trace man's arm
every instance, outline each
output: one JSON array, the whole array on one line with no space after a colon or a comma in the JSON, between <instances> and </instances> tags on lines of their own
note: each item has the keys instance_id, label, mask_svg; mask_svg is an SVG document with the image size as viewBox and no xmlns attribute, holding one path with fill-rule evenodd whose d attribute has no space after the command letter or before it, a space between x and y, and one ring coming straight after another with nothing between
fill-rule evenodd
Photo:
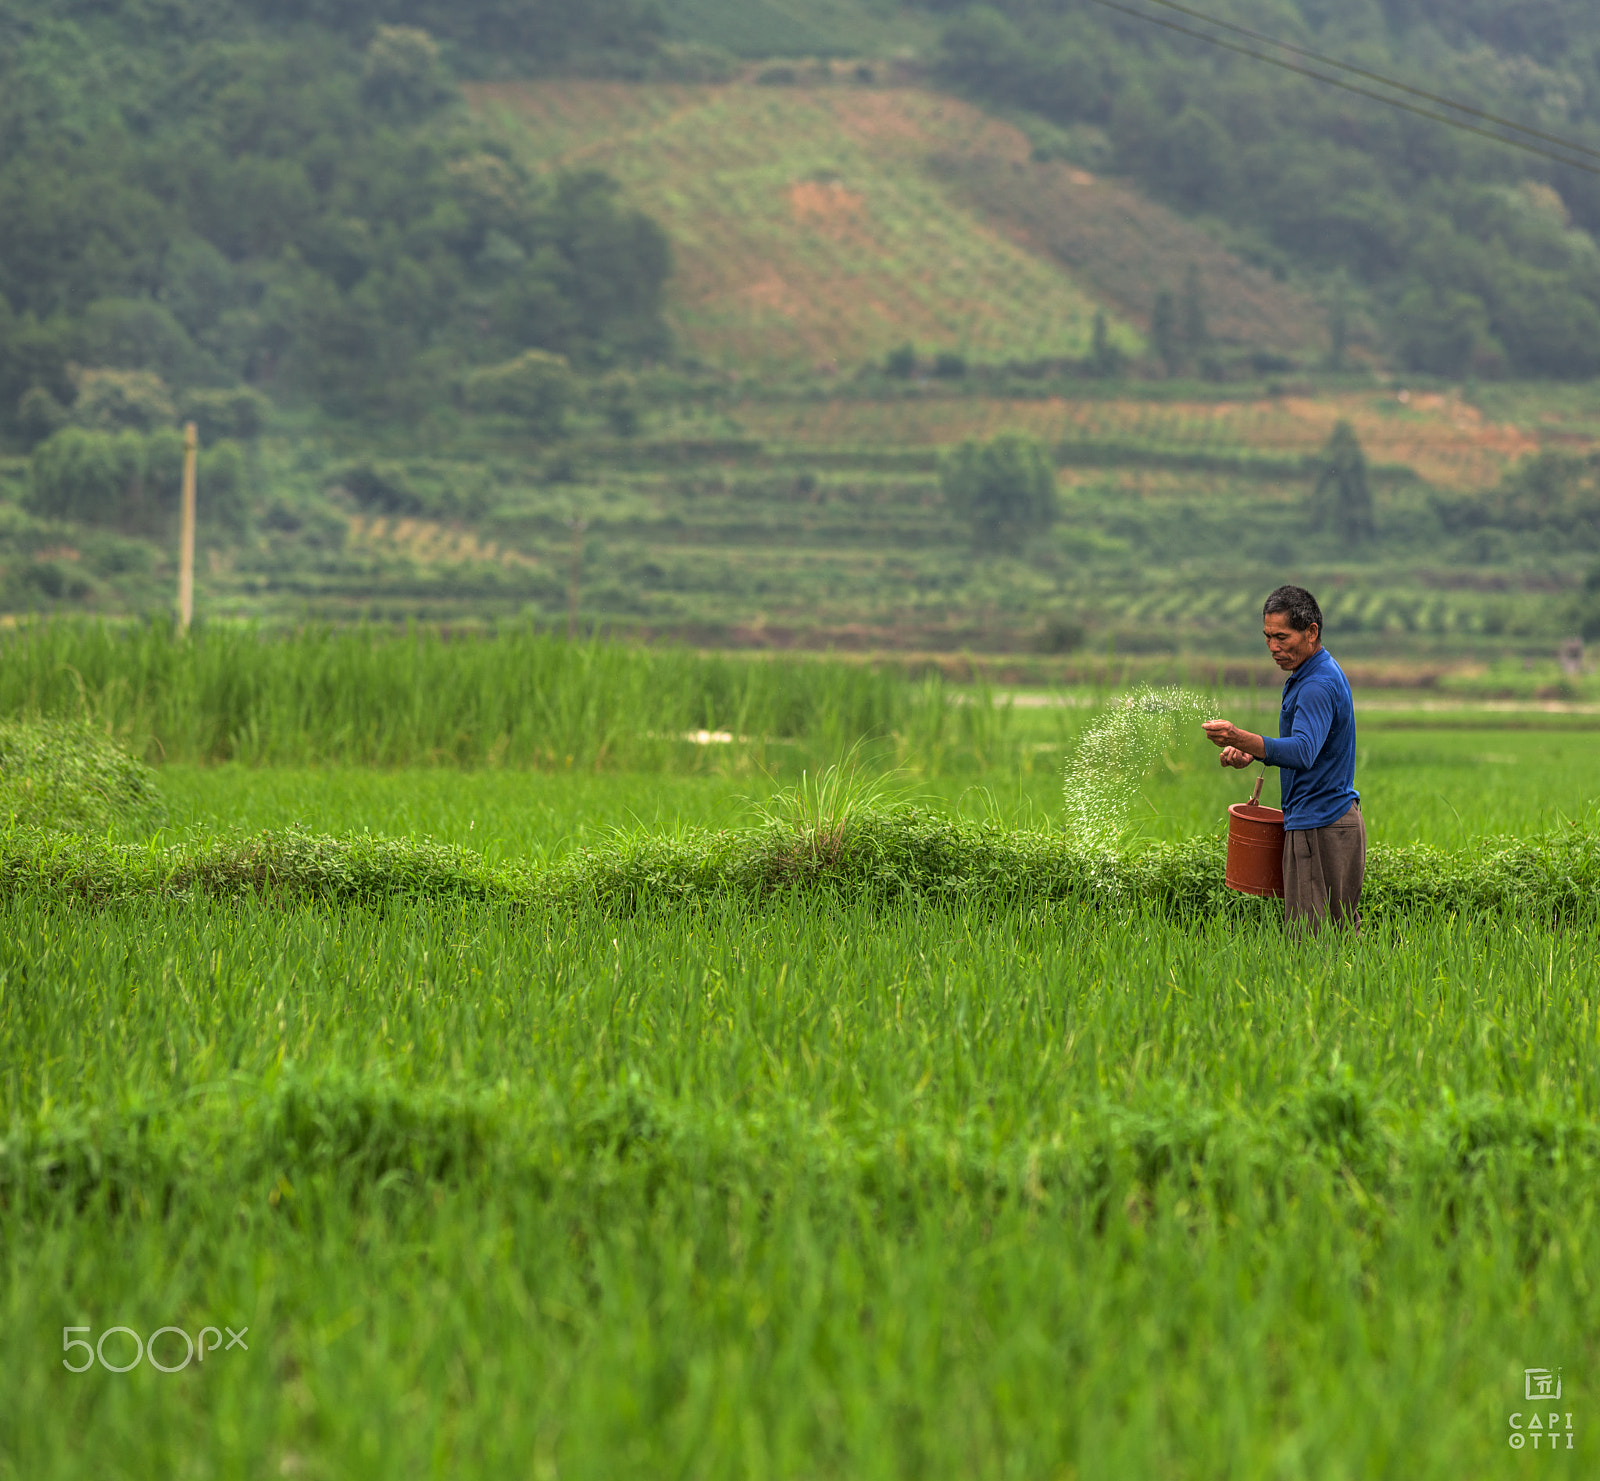
<instances>
[{"instance_id":1,"label":"man's arm","mask_svg":"<svg viewBox=\"0 0 1600 1481\"><path fill-rule=\"evenodd\" d=\"M1245 731L1225 720L1212 720L1204 724L1203 728L1208 738L1223 750L1220 761L1223 766L1241 769L1248 767L1254 760L1266 760L1266 741L1262 736Z\"/></svg>"},{"instance_id":2,"label":"man's arm","mask_svg":"<svg viewBox=\"0 0 1600 1481\"><path fill-rule=\"evenodd\" d=\"M1267 764L1291 770L1306 770L1315 764L1330 731L1335 717L1335 707L1331 691L1324 685L1308 684L1297 700L1295 718L1290 737L1266 739L1264 747L1264 759Z\"/></svg>"}]
</instances>

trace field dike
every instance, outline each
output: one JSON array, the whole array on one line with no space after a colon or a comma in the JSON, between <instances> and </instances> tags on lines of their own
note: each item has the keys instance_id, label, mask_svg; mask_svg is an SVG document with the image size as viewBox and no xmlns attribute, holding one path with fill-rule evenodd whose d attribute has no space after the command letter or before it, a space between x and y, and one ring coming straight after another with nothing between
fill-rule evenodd
<instances>
[{"instance_id":1,"label":"field dike","mask_svg":"<svg viewBox=\"0 0 1600 1481\"><path fill-rule=\"evenodd\" d=\"M1224 841L1217 835L1127 852L1087 847L1057 833L1009 830L905 806L773 819L754 829L618 835L603 847L579 851L545 869L493 863L457 846L363 834L337 838L292 829L174 844L127 844L13 823L0 834L0 892L96 905L150 898L246 899L356 905L411 901L483 901L532 908L588 907L615 914L804 895L888 904L910 901L963 906L1063 905L1156 911L1183 917L1272 918L1278 903L1235 894L1224 887ZM1573 824L1535 839L1489 839L1459 852L1377 845L1370 849L1362 909L1370 920L1425 910L1465 913L1525 912L1565 924L1593 923L1600 900L1600 829Z\"/></svg>"}]
</instances>

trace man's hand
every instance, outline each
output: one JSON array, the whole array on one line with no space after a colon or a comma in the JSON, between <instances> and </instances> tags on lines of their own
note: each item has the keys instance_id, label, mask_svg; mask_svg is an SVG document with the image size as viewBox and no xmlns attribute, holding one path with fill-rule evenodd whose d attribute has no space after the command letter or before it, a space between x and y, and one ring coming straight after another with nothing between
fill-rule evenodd
<instances>
[{"instance_id":1,"label":"man's hand","mask_svg":"<svg viewBox=\"0 0 1600 1481\"><path fill-rule=\"evenodd\" d=\"M1208 739L1224 751L1220 763L1225 767L1244 768L1253 760L1265 760L1264 739L1259 735L1245 731L1226 720L1215 719L1204 723L1203 728Z\"/></svg>"}]
</instances>

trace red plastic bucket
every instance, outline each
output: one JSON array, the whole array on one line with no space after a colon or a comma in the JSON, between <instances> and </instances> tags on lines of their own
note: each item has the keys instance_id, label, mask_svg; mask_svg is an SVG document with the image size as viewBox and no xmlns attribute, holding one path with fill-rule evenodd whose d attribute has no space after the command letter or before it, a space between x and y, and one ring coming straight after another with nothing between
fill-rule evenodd
<instances>
[{"instance_id":1,"label":"red plastic bucket","mask_svg":"<svg viewBox=\"0 0 1600 1481\"><path fill-rule=\"evenodd\" d=\"M1281 898L1284 893L1283 864L1284 832L1282 810L1249 803L1230 805L1225 885L1230 889L1259 896Z\"/></svg>"}]
</instances>

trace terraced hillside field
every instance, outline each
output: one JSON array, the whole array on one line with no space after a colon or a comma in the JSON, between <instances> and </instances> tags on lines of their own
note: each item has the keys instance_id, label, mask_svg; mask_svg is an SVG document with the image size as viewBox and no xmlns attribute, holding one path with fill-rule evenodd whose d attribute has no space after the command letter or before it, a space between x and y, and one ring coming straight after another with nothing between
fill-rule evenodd
<instances>
[{"instance_id":1,"label":"terraced hillside field","mask_svg":"<svg viewBox=\"0 0 1600 1481\"><path fill-rule=\"evenodd\" d=\"M1458 393L1412 392L1402 389L1205 401L1047 397L1012 399L929 395L920 399L752 402L738 408L737 421L748 433L798 446L946 446L964 439L1017 431L1054 443L1125 442L1174 451L1249 456L1310 454L1323 446L1339 420L1351 422L1373 462L1407 468L1420 478L1442 488L1466 489L1490 487L1512 466L1549 442L1577 450L1593 445L1584 433L1563 431L1553 440L1536 422L1519 425L1495 420Z\"/></svg>"},{"instance_id":2,"label":"terraced hillside field","mask_svg":"<svg viewBox=\"0 0 1600 1481\"><path fill-rule=\"evenodd\" d=\"M993 201L972 186L974 173L1030 171L1030 144L1020 131L961 101L915 87L833 84L767 87L748 79L718 86L644 86L564 80L479 86L471 94L478 107L501 120L518 149L541 167L599 165L621 181L629 197L666 225L678 253L669 317L687 349L713 362L755 370L851 367L905 343L989 361L1082 355L1087 349L1096 305L1109 308L1116 338L1130 351L1142 346L1136 326L1158 289L1178 284L1190 261L1201 265L1220 332L1286 348L1302 346L1320 333L1318 312L1300 297L1221 251L1203 232L1144 202L1135 222L1128 191L1051 167L1029 178L1048 199L1053 233L1016 220L1012 186ZM1131 253L1149 291L1107 267ZM1080 226L1078 246L1063 245L1063 221Z\"/></svg>"}]
</instances>

